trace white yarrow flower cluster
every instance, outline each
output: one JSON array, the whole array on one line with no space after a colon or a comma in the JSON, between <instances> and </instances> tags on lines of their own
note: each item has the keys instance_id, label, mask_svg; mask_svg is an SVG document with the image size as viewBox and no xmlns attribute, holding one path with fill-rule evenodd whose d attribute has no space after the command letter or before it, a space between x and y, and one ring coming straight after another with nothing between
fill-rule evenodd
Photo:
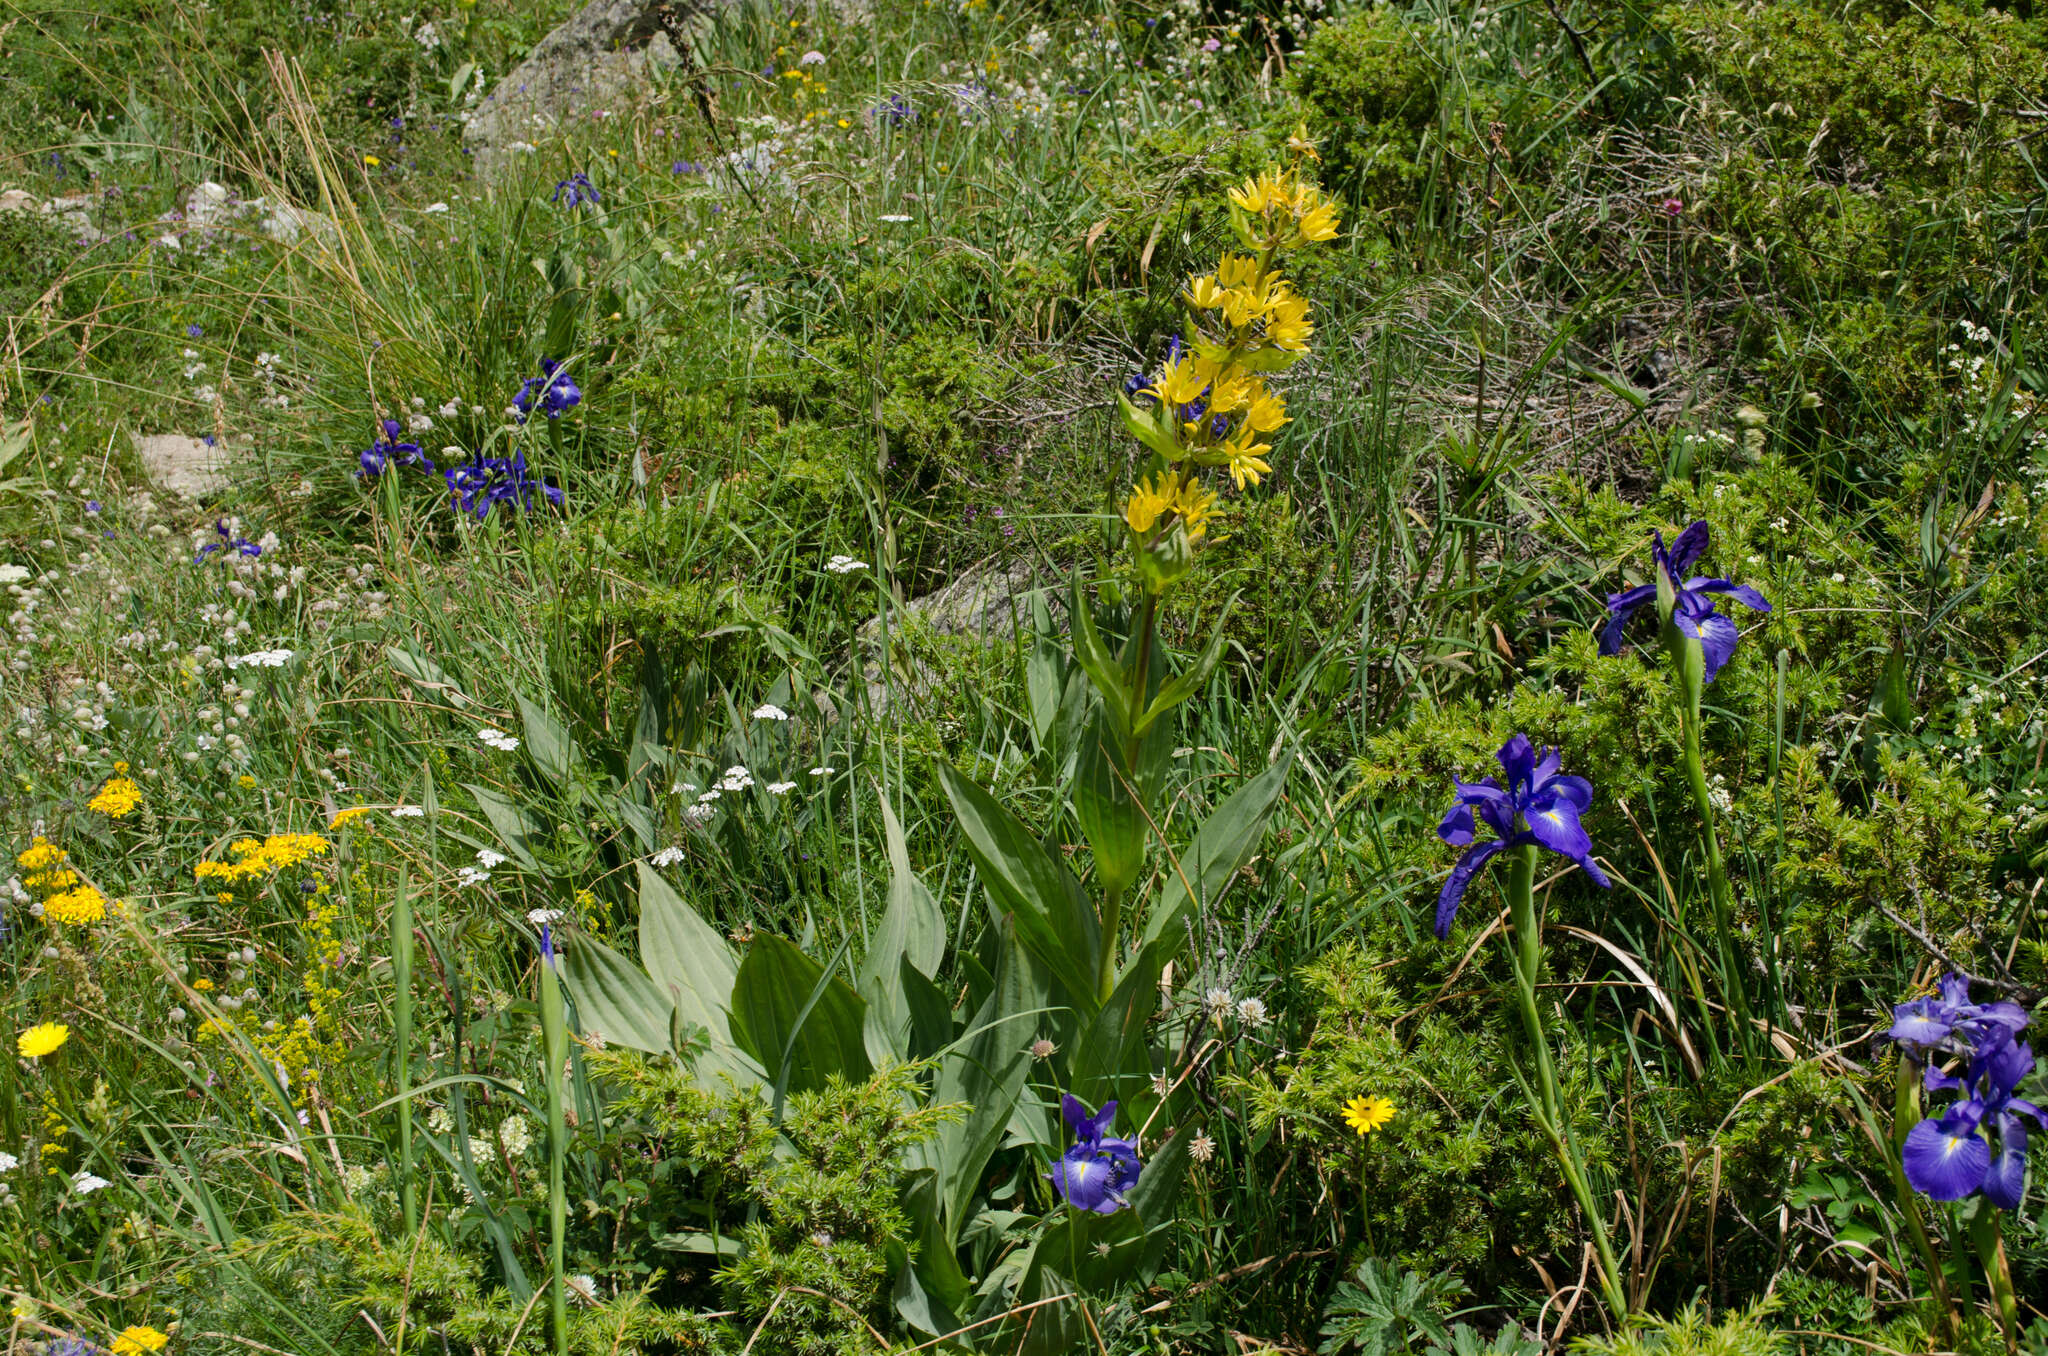
<instances>
[{"instance_id":1,"label":"white yarrow flower cluster","mask_svg":"<svg viewBox=\"0 0 2048 1356\"><path fill-rule=\"evenodd\" d=\"M475 887L490 880L490 871L474 865L465 865L458 869L458 885L465 888Z\"/></svg>"},{"instance_id":2,"label":"white yarrow flower cluster","mask_svg":"<svg viewBox=\"0 0 2048 1356\"><path fill-rule=\"evenodd\" d=\"M869 568L866 562L843 554L834 554L826 563L825 568L830 572L843 575L848 574ZM885 216L884 220L890 220ZM909 220L906 216L903 220Z\"/></svg>"},{"instance_id":3,"label":"white yarrow flower cluster","mask_svg":"<svg viewBox=\"0 0 2048 1356\"><path fill-rule=\"evenodd\" d=\"M511 752L519 747L520 739L488 726L477 731L477 739L487 746L505 752Z\"/></svg>"},{"instance_id":4,"label":"white yarrow flower cluster","mask_svg":"<svg viewBox=\"0 0 2048 1356\"><path fill-rule=\"evenodd\" d=\"M544 908L537 908L528 912L526 916L528 923L536 928L548 926L561 919L564 915L564 911L560 909Z\"/></svg>"},{"instance_id":5,"label":"white yarrow flower cluster","mask_svg":"<svg viewBox=\"0 0 2048 1356\"><path fill-rule=\"evenodd\" d=\"M716 786L719 791L739 792L755 786L755 780L749 769L741 765L734 765L727 769Z\"/></svg>"},{"instance_id":6,"label":"white yarrow flower cluster","mask_svg":"<svg viewBox=\"0 0 2048 1356\"><path fill-rule=\"evenodd\" d=\"M752 718L758 720L765 720L779 722L786 722L789 718L788 713L778 706L771 704L763 704L752 711Z\"/></svg>"},{"instance_id":7,"label":"white yarrow flower cluster","mask_svg":"<svg viewBox=\"0 0 2048 1356\"><path fill-rule=\"evenodd\" d=\"M275 649L258 651L228 658L225 663L230 669L246 667L281 668L293 658L294 652L288 649Z\"/></svg>"},{"instance_id":8,"label":"white yarrow flower cluster","mask_svg":"<svg viewBox=\"0 0 2048 1356\"><path fill-rule=\"evenodd\" d=\"M477 850L476 857L478 864L487 870L496 868L504 863L508 859L503 854L487 848Z\"/></svg>"},{"instance_id":9,"label":"white yarrow flower cluster","mask_svg":"<svg viewBox=\"0 0 2048 1356\"><path fill-rule=\"evenodd\" d=\"M81 1170L72 1177L71 1184L72 1191L80 1195L85 1195L112 1185L109 1181L87 1171Z\"/></svg>"},{"instance_id":10,"label":"white yarrow flower cluster","mask_svg":"<svg viewBox=\"0 0 2048 1356\"><path fill-rule=\"evenodd\" d=\"M795 789L797 782L784 780L768 783L765 788L769 794L779 797L783 796Z\"/></svg>"},{"instance_id":11,"label":"white yarrow flower cluster","mask_svg":"<svg viewBox=\"0 0 2048 1356\"><path fill-rule=\"evenodd\" d=\"M655 852L650 859L650 863L658 868L672 867L681 864L685 856L684 852L680 847L670 846Z\"/></svg>"},{"instance_id":12,"label":"white yarrow flower cluster","mask_svg":"<svg viewBox=\"0 0 2048 1356\"><path fill-rule=\"evenodd\" d=\"M415 805L401 805L391 809L389 813L393 818L421 818L425 814L423 807Z\"/></svg>"}]
</instances>

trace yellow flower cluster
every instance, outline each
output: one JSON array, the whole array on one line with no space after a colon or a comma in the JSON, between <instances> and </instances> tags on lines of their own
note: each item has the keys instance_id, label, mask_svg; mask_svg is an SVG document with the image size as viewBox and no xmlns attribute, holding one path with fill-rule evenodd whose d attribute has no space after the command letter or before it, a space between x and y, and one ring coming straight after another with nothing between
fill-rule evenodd
<instances>
[{"instance_id":1,"label":"yellow flower cluster","mask_svg":"<svg viewBox=\"0 0 2048 1356\"><path fill-rule=\"evenodd\" d=\"M1336 208L1305 175L1304 162L1317 156L1303 128L1287 141L1296 164L1268 170L1230 192L1233 226L1244 252L1225 251L1214 271L1191 279L1183 298L1195 316L1185 343L1176 335L1162 368L1149 378L1134 378L1119 403L1126 428L1153 453L1123 508L1147 591L1156 593L1188 568L1214 508L1215 496L1200 486L1200 468L1223 467L1241 492L1271 472L1269 437L1289 421L1283 398L1268 387L1265 374L1283 369L1307 354L1314 333L1309 304L1275 265L1283 252L1336 236Z\"/></svg>"},{"instance_id":2,"label":"yellow flower cluster","mask_svg":"<svg viewBox=\"0 0 2048 1356\"><path fill-rule=\"evenodd\" d=\"M99 891L89 884L80 884L69 890L43 900L43 917L49 921L70 926L87 926L102 921L107 914L107 901Z\"/></svg>"},{"instance_id":3,"label":"yellow flower cluster","mask_svg":"<svg viewBox=\"0 0 2048 1356\"><path fill-rule=\"evenodd\" d=\"M312 857L327 854L329 842L318 834L268 835L261 843L251 838L237 840L229 845L230 862L201 862L194 869L196 880L230 886L263 878L303 862Z\"/></svg>"},{"instance_id":4,"label":"yellow flower cluster","mask_svg":"<svg viewBox=\"0 0 2048 1356\"><path fill-rule=\"evenodd\" d=\"M88 808L113 819L123 819L134 810L141 800L140 789L136 782L124 776L116 776L109 779L88 803Z\"/></svg>"},{"instance_id":5,"label":"yellow flower cluster","mask_svg":"<svg viewBox=\"0 0 2048 1356\"><path fill-rule=\"evenodd\" d=\"M145 1356L159 1351L166 1346L170 1339L167 1334L146 1325L129 1326L116 1336L110 1348L112 1356Z\"/></svg>"},{"instance_id":6,"label":"yellow flower cluster","mask_svg":"<svg viewBox=\"0 0 2048 1356\"><path fill-rule=\"evenodd\" d=\"M354 806L340 810L331 820L328 827L330 831L341 829L369 816L372 812L371 808L366 806Z\"/></svg>"},{"instance_id":7,"label":"yellow flower cluster","mask_svg":"<svg viewBox=\"0 0 2048 1356\"><path fill-rule=\"evenodd\" d=\"M53 845L44 837L36 836L29 847L17 856L16 863L24 872L23 883L30 890L45 894L66 890L77 884L80 878L68 866L68 852Z\"/></svg>"}]
</instances>

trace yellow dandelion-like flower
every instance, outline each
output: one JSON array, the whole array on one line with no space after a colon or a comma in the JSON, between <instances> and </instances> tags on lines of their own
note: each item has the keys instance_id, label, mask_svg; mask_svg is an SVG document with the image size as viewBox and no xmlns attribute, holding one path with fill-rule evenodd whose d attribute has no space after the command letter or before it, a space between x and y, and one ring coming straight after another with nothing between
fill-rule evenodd
<instances>
[{"instance_id":1,"label":"yellow dandelion-like flower","mask_svg":"<svg viewBox=\"0 0 2048 1356\"><path fill-rule=\"evenodd\" d=\"M339 811L330 822L328 827L331 831L346 827L372 814L372 808L364 806L354 806Z\"/></svg>"},{"instance_id":2,"label":"yellow dandelion-like flower","mask_svg":"<svg viewBox=\"0 0 2048 1356\"><path fill-rule=\"evenodd\" d=\"M364 155L363 160L364 164L373 168L379 166L381 162L378 157L371 155Z\"/></svg>"},{"instance_id":3,"label":"yellow dandelion-like flower","mask_svg":"<svg viewBox=\"0 0 2048 1356\"><path fill-rule=\"evenodd\" d=\"M17 1048L20 1055L27 1058L39 1059L53 1053L65 1044L69 1036L68 1026L60 1023L43 1023L18 1033Z\"/></svg>"},{"instance_id":4,"label":"yellow dandelion-like flower","mask_svg":"<svg viewBox=\"0 0 2048 1356\"><path fill-rule=\"evenodd\" d=\"M123 818L133 811L141 800L140 787L132 780L125 777L117 776L109 779L87 804L89 809L115 819Z\"/></svg>"},{"instance_id":5,"label":"yellow dandelion-like flower","mask_svg":"<svg viewBox=\"0 0 2048 1356\"><path fill-rule=\"evenodd\" d=\"M43 901L43 916L46 921L72 926L84 926L99 922L106 916L107 904L105 897L95 888L87 883Z\"/></svg>"},{"instance_id":6,"label":"yellow dandelion-like flower","mask_svg":"<svg viewBox=\"0 0 2048 1356\"><path fill-rule=\"evenodd\" d=\"M171 1340L167 1334L145 1325L127 1327L116 1336L110 1348L112 1356L142 1356L159 1351Z\"/></svg>"},{"instance_id":7,"label":"yellow dandelion-like flower","mask_svg":"<svg viewBox=\"0 0 2048 1356\"><path fill-rule=\"evenodd\" d=\"M1390 1122L1395 1110L1394 1104L1386 1098L1377 1096L1370 1097L1355 1096L1343 1105L1342 1112L1345 1123L1361 1137L1368 1135Z\"/></svg>"}]
</instances>

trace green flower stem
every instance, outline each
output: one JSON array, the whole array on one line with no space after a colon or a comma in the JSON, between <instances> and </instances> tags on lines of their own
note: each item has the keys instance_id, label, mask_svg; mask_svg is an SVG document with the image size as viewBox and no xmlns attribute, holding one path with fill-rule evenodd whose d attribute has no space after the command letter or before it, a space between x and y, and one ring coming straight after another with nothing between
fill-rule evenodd
<instances>
[{"instance_id":1,"label":"green flower stem","mask_svg":"<svg viewBox=\"0 0 2048 1356\"><path fill-rule=\"evenodd\" d=\"M1099 944L1097 1001L1106 1005L1115 991L1119 938L1122 922L1124 890L1107 891L1100 912L1101 935ZM1143 596L1129 699L1134 717L1147 704L1159 594L1148 590ZM1124 767L1133 776L1130 792L1137 795L1135 774L1139 764L1141 737L1133 732L1124 749Z\"/></svg>"},{"instance_id":2,"label":"green flower stem","mask_svg":"<svg viewBox=\"0 0 2048 1356\"><path fill-rule=\"evenodd\" d=\"M413 1114L409 1097L410 1053L413 1019L412 973L414 956L413 920L407 873L401 870L392 912L391 927L392 969L395 989L393 1008L393 1063L394 1103L397 1109L399 1154L398 1173L403 1217L408 1234L416 1234L419 1224L413 1161Z\"/></svg>"},{"instance_id":3,"label":"green flower stem","mask_svg":"<svg viewBox=\"0 0 2048 1356\"><path fill-rule=\"evenodd\" d=\"M1601 1268L1601 1283L1609 1308L1617 1318L1631 1311L1622 1283L1622 1275L1600 1211L1590 1189L1583 1166L1566 1129L1557 1076L1549 1054L1545 1029L1535 990L1542 963L1542 946L1533 895L1538 848L1528 843L1505 853L1508 863L1507 899L1514 936L1511 954L1516 981L1518 1001L1536 1064L1537 1118L1556 1155L1591 1232Z\"/></svg>"},{"instance_id":4,"label":"green flower stem","mask_svg":"<svg viewBox=\"0 0 2048 1356\"><path fill-rule=\"evenodd\" d=\"M2008 1353L2018 1353L2018 1314L2012 1279L2003 1247L1997 1209L1990 1200L1979 1196L1967 1222L1967 1232L1991 1290Z\"/></svg>"},{"instance_id":5,"label":"green flower stem","mask_svg":"<svg viewBox=\"0 0 2048 1356\"><path fill-rule=\"evenodd\" d=\"M564 1252L566 1221L566 1200L564 1180L566 1140L562 1082L567 1053L566 1025L559 980L551 957L543 956L540 965L540 1000L549 1141L550 1297L556 1356L567 1356L568 1341Z\"/></svg>"},{"instance_id":6,"label":"green flower stem","mask_svg":"<svg viewBox=\"0 0 2048 1356\"><path fill-rule=\"evenodd\" d=\"M1941 1266L1919 1209L1917 1195L1904 1174L1901 1152L1910 1127L1920 1119L1920 1062L1909 1055L1901 1055L1896 1082L1891 1150L1887 1159L1898 1203L1929 1279L1931 1292L1940 1313L1948 1347L1958 1347L1961 1336Z\"/></svg>"},{"instance_id":7,"label":"green flower stem","mask_svg":"<svg viewBox=\"0 0 2048 1356\"><path fill-rule=\"evenodd\" d=\"M1681 714L1684 765L1695 801L1707 853L1708 880L1723 974L1731 1009L1737 1021L1739 1046L1748 1051L1752 1040L1751 1015L1735 937L1732 897L1715 823L1715 815L1705 775L1701 739L1701 704L1703 683L1697 642L1682 642L1691 652L1688 656L1681 652L1676 665L1686 699Z\"/></svg>"}]
</instances>

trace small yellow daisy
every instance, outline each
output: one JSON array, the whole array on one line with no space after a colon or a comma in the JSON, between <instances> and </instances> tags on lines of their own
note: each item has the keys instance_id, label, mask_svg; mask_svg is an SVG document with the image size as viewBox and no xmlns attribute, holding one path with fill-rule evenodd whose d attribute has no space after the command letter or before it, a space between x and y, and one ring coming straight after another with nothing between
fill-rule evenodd
<instances>
[{"instance_id":1,"label":"small yellow daisy","mask_svg":"<svg viewBox=\"0 0 2048 1356\"><path fill-rule=\"evenodd\" d=\"M1395 1110L1394 1103L1383 1097L1369 1097L1359 1096L1351 1099L1343 1105L1342 1112L1346 1124L1363 1138L1390 1122Z\"/></svg>"}]
</instances>

